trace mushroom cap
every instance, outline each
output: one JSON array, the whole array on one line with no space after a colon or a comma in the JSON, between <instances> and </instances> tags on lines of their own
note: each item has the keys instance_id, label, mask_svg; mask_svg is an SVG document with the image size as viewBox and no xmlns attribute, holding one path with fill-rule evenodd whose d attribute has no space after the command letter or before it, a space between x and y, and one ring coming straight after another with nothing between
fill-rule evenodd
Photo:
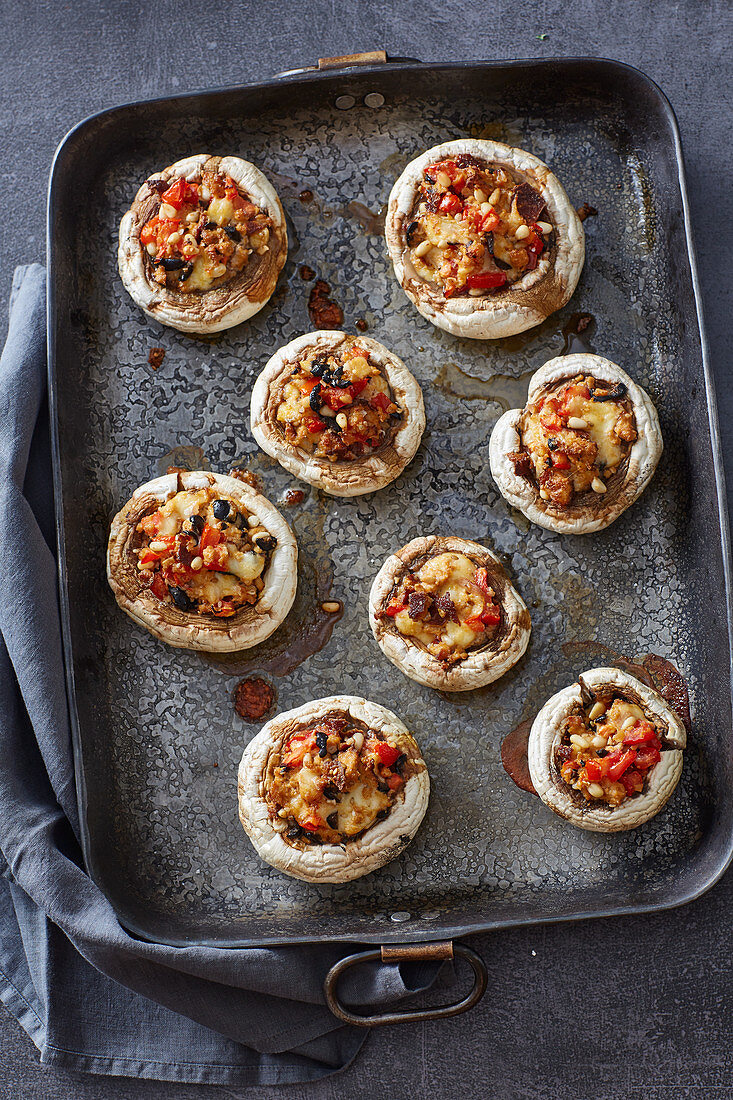
<instances>
[{"instance_id":1,"label":"mushroom cap","mask_svg":"<svg viewBox=\"0 0 733 1100\"><path fill-rule=\"evenodd\" d=\"M612 832L632 829L642 824L658 813L670 797L680 778L686 737L685 725L659 694L623 670L600 667L584 672L577 682L561 690L550 698L534 720L530 731L528 747L528 763L532 782L542 801L558 814L580 828L597 832ZM581 682L593 695L607 688L637 704L656 725L664 724L667 729L665 741L675 747L663 749L661 760L649 770L645 790L624 800L618 807L590 803L564 781L554 762L555 748L560 744L563 724L570 713L576 713L582 702Z\"/></svg>"},{"instance_id":2,"label":"mushroom cap","mask_svg":"<svg viewBox=\"0 0 733 1100\"><path fill-rule=\"evenodd\" d=\"M396 278L419 312L435 325L457 336L478 339L497 339L521 332L540 324L551 314L566 304L575 290L584 263L585 242L582 224L562 185L543 162L528 152L493 141L466 138L443 143L428 150L409 163L394 185L389 199L386 223L386 239ZM555 233L555 243L543 253L536 268L505 289L483 297L445 297L440 290L421 278L413 268L406 250L405 228L412 214L424 171L433 161L462 154L471 154L483 162L505 167L523 182L527 182L543 196Z\"/></svg>"},{"instance_id":3,"label":"mushroom cap","mask_svg":"<svg viewBox=\"0 0 733 1100\"><path fill-rule=\"evenodd\" d=\"M376 340L363 336L353 337L341 331L314 331L296 338L274 354L256 380L251 397L251 430L260 447L299 479L316 486L332 496L351 497L379 490L397 478L415 455L426 425L422 392L418 383L403 361ZM373 453L352 461L329 462L287 442L275 421L278 399L278 383L307 350L314 347L324 351L334 351L355 342L368 351L371 360L381 368L398 405L405 411L403 420L383 445Z\"/></svg>"},{"instance_id":4,"label":"mushroom cap","mask_svg":"<svg viewBox=\"0 0 733 1100\"><path fill-rule=\"evenodd\" d=\"M203 471L166 474L141 485L113 519L108 542L107 563L108 580L118 604L134 621L171 646L213 652L230 652L250 648L271 635L284 620L294 600L297 584L297 545L293 534L286 521L270 501L248 485L232 477ZM240 503L278 540L264 575L264 587L256 604L239 609L232 617L224 618L184 611L161 601L140 583L136 557L131 553L136 526L145 515L161 506L179 491L215 488Z\"/></svg>"},{"instance_id":5,"label":"mushroom cap","mask_svg":"<svg viewBox=\"0 0 733 1100\"><path fill-rule=\"evenodd\" d=\"M277 716L269 721L245 748L239 768L238 783L239 818L259 856L274 867L293 877L315 883L335 883L353 880L373 871L395 858L410 843L427 810L430 788L428 772L416 742L405 726L392 712L377 704L355 696L337 695L313 701ZM373 824L360 836L343 844L293 845L274 829L264 793L264 780L271 754L277 752L292 734L335 710L382 732L410 758L416 767L386 818Z\"/></svg>"},{"instance_id":6,"label":"mushroom cap","mask_svg":"<svg viewBox=\"0 0 733 1100\"><path fill-rule=\"evenodd\" d=\"M575 497L566 509L540 498L538 487L533 481L518 474L507 455L521 449L520 426L524 410L510 410L502 415L495 425L490 439L489 454L491 473L503 497L533 522L547 529L566 534L587 534L606 528L640 496L652 477L664 447L657 412L648 394L618 365L598 355L587 353L575 353L554 358L542 366L530 379L526 407L535 402L545 391L549 392L579 374L589 374L598 379L611 383L624 382L633 411L638 439L631 445L628 457L607 483L607 491L601 495L590 490Z\"/></svg>"},{"instance_id":7,"label":"mushroom cap","mask_svg":"<svg viewBox=\"0 0 733 1100\"><path fill-rule=\"evenodd\" d=\"M500 561L484 546L476 542L452 536L446 537L432 535L416 538L387 558L374 580L369 596L369 616L372 632L383 653L408 677L426 686L449 692L469 690L484 686L498 679L521 658L528 646L531 630L531 621L528 609L510 581ZM469 650L465 659L448 668L434 657L417 639L403 636L391 620L387 621L379 615L395 586L406 572L416 571L428 558L450 551L465 554L487 569L488 580L502 609L502 622L489 640L481 646Z\"/></svg>"},{"instance_id":8,"label":"mushroom cap","mask_svg":"<svg viewBox=\"0 0 733 1100\"><path fill-rule=\"evenodd\" d=\"M122 218L119 233L118 266L125 289L145 313L164 324L185 332L210 333L233 327L257 313L271 297L287 256L288 242L284 212L276 191L261 171L249 162L233 156L213 157L207 154L198 154L182 159L147 179L139 189L130 209ZM224 284L207 291L186 293L169 289L150 280L148 256L140 240L140 232L155 210L160 198L154 182L182 177L190 181L199 178L204 167L230 175L241 191L272 219L274 227L267 252L261 257L251 257L244 269Z\"/></svg>"}]
</instances>

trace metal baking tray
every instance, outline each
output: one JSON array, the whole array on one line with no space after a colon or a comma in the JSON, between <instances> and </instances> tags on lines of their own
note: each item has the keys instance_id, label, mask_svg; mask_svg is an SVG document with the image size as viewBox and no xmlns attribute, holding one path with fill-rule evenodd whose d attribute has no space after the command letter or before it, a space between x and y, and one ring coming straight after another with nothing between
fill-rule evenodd
<instances>
[{"instance_id":1,"label":"metal baking tray","mask_svg":"<svg viewBox=\"0 0 733 1100\"><path fill-rule=\"evenodd\" d=\"M142 937L171 944L255 945L335 940L418 944L502 926L659 909L692 899L715 881L729 861L733 836L728 530L714 396L699 316L679 139L673 112L658 88L640 72L614 62L581 60L423 65L405 60L287 74L262 83L124 106L84 121L65 139L54 161L49 200L49 364L65 653L86 863L126 927ZM577 206L587 200L600 213L586 223L588 259L570 306L530 332L497 342L462 341L429 325L410 305L391 274L378 217L406 161L431 144L467 135L486 136L527 148L550 163ZM232 709L234 685L247 671L265 673L277 687L279 710L334 692L362 693L394 710L416 734L430 769L434 789L425 821L407 853L376 873L350 884L320 888L288 878L260 862L237 821L236 770L242 749L254 732ZM104 557L109 520L133 488L180 457L221 470L248 465L276 503L290 489L306 489L303 503L280 505L296 531L302 560L298 605L280 634L236 660L215 662L156 641L119 612L105 582ZM191 151L236 152L260 165L277 186L289 218L291 252L275 297L252 321L210 339L189 337L148 320L125 294L116 270L116 226L143 177ZM637 831L606 835L577 831L511 783L499 762L501 738L598 657L601 645L635 658L652 651L671 658L688 678L694 721L681 784L665 811ZM300 484L258 450L247 428L252 381L274 349L310 328L303 264L329 283L351 332L358 320L406 361L424 388L428 425L419 454L399 481L372 497L336 501ZM489 472L487 438L501 411L523 403L529 374L563 349L563 327L577 310L592 314L589 342L648 388L660 412L666 451L645 495L604 533L563 538L531 525L500 499ZM501 556L531 611L534 629L528 654L507 676L483 690L449 696L415 685L385 660L368 631L366 594L387 553L426 532L453 533L483 541ZM332 634L317 604L330 592L345 605ZM156 372L147 362L152 346L166 349Z\"/></svg>"}]
</instances>

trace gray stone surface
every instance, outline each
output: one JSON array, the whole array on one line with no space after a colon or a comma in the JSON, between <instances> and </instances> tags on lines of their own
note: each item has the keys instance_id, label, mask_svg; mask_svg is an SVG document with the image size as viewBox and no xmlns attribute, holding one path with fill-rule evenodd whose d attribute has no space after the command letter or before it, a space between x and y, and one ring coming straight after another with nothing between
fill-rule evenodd
<instances>
[{"instance_id":1,"label":"gray stone surface","mask_svg":"<svg viewBox=\"0 0 733 1100\"><path fill-rule=\"evenodd\" d=\"M85 115L120 102L262 77L330 55L383 46L392 54L418 56L425 60L587 55L612 57L638 66L658 81L675 106L682 132L712 363L717 377L722 432L729 482L733 481L733 392L727 381L731 280L721 278L732 242L726 198L731 174L730 5L722 0L644 3L499 0L490 6L473 0L427 0L403 3L309 0L235 6L222 0L102 4L81 0L74 5L27 2L1 8L0 121L4 152L0 172L9 210L0 223L0 299L6 300L13 265L44 257L45 182L53 150L67 129ZM278 1090L295 1099L386 1096L396 1100L437 1095L548 1100L733 1096L733 1070L729 951L733 878L730 873L711 893L682 910L649 916L505 931L474 940L489 965L490 991L478 1009L453 1021L388 1029L372 1034L357 1061L342 1075L318 1085ZM275 1089L211 1088L83 1077L39 1067L33 1046L10 1016L0 1022L0 1099L71 1100L278 1095Z\"/></svg>"}]
</instances>

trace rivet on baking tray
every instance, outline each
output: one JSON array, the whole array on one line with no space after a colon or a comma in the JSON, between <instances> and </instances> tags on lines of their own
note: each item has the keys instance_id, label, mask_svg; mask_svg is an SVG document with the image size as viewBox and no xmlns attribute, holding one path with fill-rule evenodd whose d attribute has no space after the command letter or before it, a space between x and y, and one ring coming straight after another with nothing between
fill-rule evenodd
<instances>
[{"instance_id":1,"label":"rivet on baking tray","mask_svg":"<svg viewBox=\"0 0 733 1100\"><path fill-rule=\"evenodd\" d=\"M374 92L375 93L370 93L365 96L364 101L365 105L371 108L378 108L384 105L385 99L382 94Z\"/></svg>"},{"instance_id":2,"label":"rivet on baking tray","mask_svg":"<svg viewBox=\"0 0 733 1100\"><path fill-rule=\"evenodd\" d=\"M411 914L405 911L399 911L391 914L390 919L394 922L401 923L410 920Z\"/></svg>"},{"instance_id":3,"label":"rivet on baking tray","mask_svg":"<svg viewBox=\"0 0 733 1100\"><path fill-rule=\"evenodd\" d=\"M351 95L340 95L335 101L336 108L343 110L347 110L354 106L356 99Z\"/></svg>"}]
</instances>

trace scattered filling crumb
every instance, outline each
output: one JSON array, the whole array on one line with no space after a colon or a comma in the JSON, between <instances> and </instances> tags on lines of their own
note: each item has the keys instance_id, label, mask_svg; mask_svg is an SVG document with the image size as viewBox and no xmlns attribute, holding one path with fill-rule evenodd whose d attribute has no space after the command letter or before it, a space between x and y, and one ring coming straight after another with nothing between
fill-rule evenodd
<instances>
[{"instance_id":1,"label":"scattered filling crumb","mask_svg":"<svg viewBox=\"0 0 733 1100\"><path fill-rule=\"evenodd\" d=\"M252 255L262 256L268 251L273 224L271 218L241 193L233 179L227 174L207 170L197 179L190 181L182 177L159 183L162 190L157 211L143 226L139 237L151 264L151 280L169 289L187 292L207 291L225 284L244 269Z\"/></svg>"},{"instance_id":2,"label":"scattered filling crumb","mask_svg":"<svg viewBox=\"0 0 733 1100\"><path fill-rule=\"evenodd\" d=\"M386 818L404 786L414 766L399 746L393 743L380 732L342 714L329 714L319 721L292 734L279 751L270 755L264 786L264 794L275 828L290 842L339 844L355 839L378 821Z\"/></svg>"},{"instance_id":3,"label":"scattered filling crumb","mask_svg":"<svg viewBox=\"0 0 733 1100\"><path fill-rule=\"evenodd\" d=\"M380 368L358 342L353 341L332 351L321 351L317 348L308 349L283 377L275 416L287 442L316 456L333 462L354 460L369 454L381 447L403 414L393 399L389 385Z\"/></svg>"},{"instance_id":4,"label":"scattered filling crumb","mask_svg":"<svg viewBox=\"0 0 733 1100\"><path fill-rule=\"evenodd\" d=\"M482 297L512 284L537 267L541 255L552 241L553 227L548 218L545 200L535 188L505 168L481 162L470 154L460 154L456 158L436 162L425 169L413 213L406 226L405 234L410 263L421 278L438 286L446 297L462 295Z\"/></svg>"},{"instance_id":5,"label":"scattered filling crumb","mask_svg":"<svg viewBox=\"0 0 733 1100\"><path fill-rule=\"evenodd\" d=\"M560 745L555 749L555 763L564 781L575 790L579 791L588 802L601 802L615 807L642 791L650 771L661 758L663 734L649 721L639 706L619 696L599 697L590 707L568 717L563 726Z\"/></svg>"},{"instance_id":6,"label":"scattered filling crumb","mask_svg":"<svg viewBox=\"0 0 733 1100\"><path fill-rule=\"evenodd\" d=\"M161 602L174 605L181 611L208 614L224 618L234 615L241 607L256 604L264 585L263 577L277 541L258 520L230 497L219 496L214 489L177 491L162 507L143 518L136 527L135 553L139 579Z\"/></svg>"},{"instance_id":7,"label":"scattered filling crumb","mask_svg":"<svg viewBox=\"0 0 733 1100\"><path fill-rule=\"evenodd\" d=\"M466 555L458 552L444 552L431 557L415 572L407 573L391 596L390 601L380 614L384 618L391 618L398 632L423 644L429 653L447 666L464 660L470 647L484 644L496 631L502 616L500 605L496 602L494 589L490 586L486 567L479 566Z\"/></svg>"},{"instance_id":8,"label":"scattered filling crumb","mask_svg":"<svg viewBox=\"0 0 733 1100\"><path fill-rule=\"evenodd\" d=\"M637 438L634 416L627 397L627 387L622 381L614 384L581 375L540 398L524 411L519 429L521 450L507 455L519 475L533 479L538 484L541 498L567 508L575 494L591 490L600 495L607 491L607 483L628 455L632 444Z\"/></svg>"}]
</instances>

